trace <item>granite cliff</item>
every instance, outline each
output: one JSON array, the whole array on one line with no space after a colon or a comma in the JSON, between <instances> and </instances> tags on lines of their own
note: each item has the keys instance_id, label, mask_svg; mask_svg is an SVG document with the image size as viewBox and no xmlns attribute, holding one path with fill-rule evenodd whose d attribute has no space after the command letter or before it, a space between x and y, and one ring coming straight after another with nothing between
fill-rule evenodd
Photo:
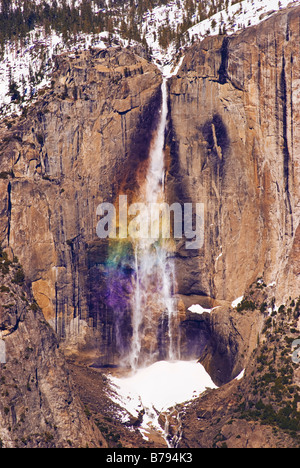
<instances>
[{"instance_id":1,"label":"granite cliff","mask_svg":"<svg viewBox=\"0 0 300 468\"><path fill-rule=\"evenodd\" d=\"M0 316L0 343L1 347L0 380L1 397L0 408L0 448L54 448L107 447L107 443L96 425L88 418L83 404L77 394L56 335L47 322L32 296L31 290L25 284L23 271L16 257L9 261L7 254L1 251L0 293L1 297Z\"/></svg>"},{"instance_id":2,"label":"granite cliff","mask_svg":"<svg viewBox=\"0 0 300 468\"><path fill-rule=\"evenodd\" d=\"M103 281L103 273L99 267L106 261L107 245L97 242L96 229L97 222L96 209L100 202L114 202L120 188L135 187L136 179L146 161L151 137L151 129L155 127L155 115L159 108L161 76L156 67L129 51L113 48L108 50L84 52L72 57L62 56L57 59L57 69L53 77L51 90L46 91L37 105L28 111L28 115L13 126L10 133L3 135L1 150L1 170L3 178L1 187L3 212L1 234L4 248L18 257L32 286L33 294L45 317L72 352L80 348L102 350L108 360L110 351L106 346L105 336L113 334L111 321L103 318L107 311L101 302L99 286Z\"/></svg>"},{"instance_id":3,"label":"granite cliff","mask_svg":"<svg viewBox=\"0 0 300 468\"><path fill-rule=\"evenodd\" d=\"M272 312L271 331L285 330L288 345L298 329L300 277L299 267L300 229L299 157L300 153L299 88L299 25L300 11L298 7L282 11L261 24L235 35L209 37L189 49L178 74L169 81L169 125L167 139L167 191L170 202L200 202L205 204L205 244L201 251L186 251L179 242L175 253L180 311L181 352L184 358L199 358L218 385L227 384L219 392L206 395L180 415L181 445L185 447L218 445L228 438L233 446L242 427L241 418L232 427L233 414L223 408L244 404L244 415L251 421L251 408L265 410L270 404L270 395L258 395L252 384L258 373L261 342L270 338L264 325ZM0 236L3 260L2 279L1 338L6 344L6 364L1 365L2 385L9 385L0 408L1 439L6 447L14 444L9 427L29 444L61 446L106 445L103 436L87 416L70 380L63 354L85 364L110 365L118 363L114 309L107 301L106 267L109 256L109 245L96 237L96 208L101 201L115 202L120 193L133 194L145 172L152 135L156 127L161 98L161 74L155 66L127 49L110 48L106 50L93 50L58 57L51 88L41 93L39 101L19 118L0 126ZM280 389L297 425L297 371L293 368L288 382L291 399ZM248 434L269 438L273 428L262 431L247 420L243 422L246 436L240 443L247 446ZM212 314L194 314L186 310L194 303L215 309ZM246 367L252 370L241 387L230 382ZM123 307L124 333L130 336L130 311ZM293 444L285 437L271 440L270 445ZM197 411L197 433L192 433L193 418L188 416ZM32 422L22 429L29 408L33 412ZM233 300L243 295L245 299L237 309L231 306ZM266 381L280 371L280 358L277 362ZM120 302L127 295L120 276ZM242 403L237 395L240 390L250 397ZM275 415L280 411L277 391L277 406L272 407ZM289 350L282 345L282 351L289 360ZM201 435L207 425L209 440ZM278 307L286 303L286 308L277 315ZM18 383L13 380L16 371L20 376ZM41 411L35 406L39 394ZM267 349L275 352L275 342ZM280 419L280 430L287 429ZM71 426L75 419L81 426ZM125 276L129 267L123 264Z\"/></svg>"},{"instance_id":4,"label":"granite cliff","mask_svg":"<svg viewBox=\"0 0 300 468\"><path fill-rule=\"evenodd\" d=\"M170 198L205 203L205 248L191 256L186 256L179 243L177 251L177 267L180 293L184 304L189 304L198 296L199 304L219 307L208 317L189 316L190 320L198 323L198 336L205 340L200 360L219 385L226 384L221 389L208 393L192 404L175 411L173 433L179 437L179 447L278 447L297 446L299 426L299 368L291 359L291 345L299 333L299 293L300 289L299 252L299 57L299 26L300 8L286 9L259 25L232 36L208 38L190 49L177 76L172 78L170 86L171 123L169 137L171 160L168 185ZM240 381L228 382L244 369L247 375ZM238 307L231 307L232 300L243 296L243 300Z\"/></svg>"},{"instance_id":5,"label":"granite cliff","mask_svg":"<svg viewBox=\"0 0 300 468\"><path fill-rule=\"evenodd\" d=\"M135 186L138 173L146 163L152 130L155 126L160 99L161 76L157 68L129 50L113 49L83 52L76 55L58 57L51 87L40 94L39 101L19 118L14 117L1 125L0 189L1 193L1 281L0 342L1 364L0 443L4 447L106 447L107 443L96 424L90 420L91 415L78 396L64 356L76 355L80 361L92 363L103 353L108 360L113 351L109 347L114 319L105 320L101 314L107 314L99 300L98 290L104 276L99 266L106 258L107 245L97 241L96 230L97 221L96 208L103 201L114 201L120 187Z\"/></svg>"},{"instance_id":6,"label":"granite cliff","mask_svg":"<svg viewBox=\"0 0 300 468\"><path fill-rule=\"evenodd\" d=\"M299 7L284 10L261 24L233 36L210 37L192 47L188 52L178 75L170 80L170 110L171 122L169 136L171 159L168 184L170 198L205 203L205 243L203 249L188 256L178 244L177 256L179 291L185 304L191 304L190 295L198 296L199 304L220 306L203 325L199 324L200 334L215 335L204 359L206 363L214 355L215 376L220 384L237 375L247 361L236 356L249 356L256 345L257 336L261 331L265 312L299 296L300 287L299 254L299 128ZM242 318L231 307L232 301L242 296L248 296L248 305L243 303L243 311L250 316Z\"/></svg>"},{"instance_id":7,"label":"granite cliff","mask_svg":"<svg viewBox=\"0 0 300 468\"><path fill-rule=\"evenodd\" d=\"M230 301L243 295L245 289L257 279L263 277L267 285L276 283L274 292L279 303L299 293L299 262L297 254L299 247L299 143L299 81L298 38L299 7L283 11L260 25L233 36L210 37L192 47L187 54L179 74L171 80L170 101L172 125L171 138L173 165L170 171L171 189L182 198L200 201L206 205L205 251L194 260L179 258L182 274L180 290Z\"/></svg>"}]
</instances>

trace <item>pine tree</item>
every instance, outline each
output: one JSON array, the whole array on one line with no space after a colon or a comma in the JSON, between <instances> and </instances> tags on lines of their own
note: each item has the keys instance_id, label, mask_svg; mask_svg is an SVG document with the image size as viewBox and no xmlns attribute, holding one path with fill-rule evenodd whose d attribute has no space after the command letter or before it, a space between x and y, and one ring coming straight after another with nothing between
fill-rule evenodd
<instances>
[{"instance_id":1,"label":"pine tree","mask_svg":"<svg viewBox=\"0 0 300 468\"><path fill-rule=\"evenodd\" d=\"M21 95L19 91L17 83L16 83L12 74L12 70L10 68L9 77L9 90L8 94L11 98L11 101L17 103L19 103L21 99Z\"/></svg>"}]
</instances>

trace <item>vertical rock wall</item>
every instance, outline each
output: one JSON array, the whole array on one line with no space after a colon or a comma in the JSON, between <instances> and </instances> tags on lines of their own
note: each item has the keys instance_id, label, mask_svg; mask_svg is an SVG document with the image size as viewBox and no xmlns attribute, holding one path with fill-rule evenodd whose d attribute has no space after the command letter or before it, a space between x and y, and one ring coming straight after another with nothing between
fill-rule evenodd
<instances>
[{"instance_id":1,"label":"vertical rock wall","mask_svg":"<svg viewBox=\"0 0 300 468\"><path fill-rule=\"evenodd\" d=\"M299 217L300 213L299 168L300 156L299 83L299 32L300 8L294 8L283 11L257 26L233 36L208 38L192 47L187 54L179 74L172 79L170 88L171 125L170 140L172 164L170 169L169 180L170 198L205 203L205 249L188 253L179 246L178 255L179 288L181 293L203 295L230 302L244 294L245 290L259 277L263 277L266 284L276 282L276 288L272 290L278 303L291 296L296 297L300 291L299 260Z\"/></svg>"},{"instance_id":2,"label":"vertical rock wall","mask_svg":"<svg viewBox=\"0 0 300 468\"><path fill-rule=\"evenodd\" d=\"M201 353L210 334L210 325L193 315L194 325L186 314L187 307L202 297L204 307L212 307L217 303L227 306L225 316L221 308L215 315L215 322L220 324L221 336L228 306L261 276L279 305L287 298L299 295L299 149L299 7L281 12L258 26L233 36L215 36L194 45L187 53L180 71L170 82L170 120L167 187L170 201L205 203L205 244L200 251L186 250L180 242L176 254L178 287L184 301L180 305L184 357L189 357L190 347ZM31 284L34 295L46 318L64 341L66 351L94 361L96 356L102 362L113 364L116 357L116 312L122 325L123 342L131 340L130 312L126 303L126 279L130 272L130 264L120 263L116 255L112 260L115 264L120 290L114 291L118 305L107 302L107 260L110 254L109 246L96 238L96 207L103 201L115 202L119 194L134 191L145 172L150 141L156 124L161 95L161 76L157 68L128 50L110 49L99 51L91 51L58 58L51 89L8 131L1 127L0 162L0 227L1 239L11 257L18 257ZM235 365L235 357L231 357L229 367ZM234 345L234 353L238 353L238 346Z\"/></svg>"},{"instance_id":3,"label":"vertical rock wall","mask_svg":"<svg viewBox=\"0 0 300 468\"><path fill-rule=\"evenodd\" d=\"M29 110L27 117L19 120L8 133L1 129L0 167L3 177L1 181L1 241L22 264L28 281L32 283L33 293L47 320L64 340L66 348L71 352L82 347L87 351L104 348L101 352L107 353L107 344L114 331L105 317L111 313L103 306L99 292L103 278L101 270L106 259L106 246L97 239L96 232L97 219L96 208L102 202L114 202L119 192L135 186L139 171L147 162L148 150L160 103L161 89L161 76L156 67L129 51L112 48L108 50L83 52L73 56L64 55L58 58L51 89L42 96L40 102Z\"/></svg>"}]
</instances>

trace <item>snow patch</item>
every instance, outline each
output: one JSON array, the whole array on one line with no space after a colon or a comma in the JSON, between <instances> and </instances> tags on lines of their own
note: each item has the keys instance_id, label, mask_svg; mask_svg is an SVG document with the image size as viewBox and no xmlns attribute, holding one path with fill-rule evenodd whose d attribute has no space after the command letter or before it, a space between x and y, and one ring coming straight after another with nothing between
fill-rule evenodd
<instances>
[{"instance_id":1,"label":"snow patch","mask_svg":"<svg viewBox=\"0 0 300 468\"><path fill-rule=\"evenodd\" d=\"M201 306L197 304L193 305L192 305L188 310L194 313L202 315L204 313L209 313L209 314L215 309L205 309Z\"/></svg>"},{"instance_id":2,"label":"snow patch","mask_svg":"<svg viewBox=\"0 0 300 468\"><path fill-rule=\"evenodd\" d=\"M238 381L242 379L244 377L245 373L245 369L236 377L236 381L237 379Z\"/></svg>"},{"instance_id":3,"label":"snow patch","mask_svg":"<svg viewBox=\"0 0 300 468\"><path fill-rule=\"evenodd\" d=\"M279 307L275 304L272 309L272 307L269 307L268 312L269 316L271 316L273 312L277 312L276 313L279 311Z\"/></svg>"},{"instance_id":4,"label":"snow patch","mask_svg":"<svg viewBox=\"0 0 300 468\"><path fill-rule=\"evenodd\" d=\"M163 434L163 432L158 421L159 414L167 409L196 398L208 388L215 389L217 388L203 366L195 361L190 361L186 362L182 361L171 362L161 361L154 364L147 368L141 369L129 376L124 378L120 378L110 375L109 377L114 394L111 398L132 416L137 417L143 412L143 421L140 428L141 432L144 436L151 427ZM127 418L123 413L123 423Z\"/></svg>"},{"instance_id":5,"label":"snow patch","mask_svg":"<svg viewBox=\"0 0 300 468\"><path fill-rule=\"evenodd\" d=\"M232 308L237 308L238 305L243 301L244 297L245 296L242 296L238 298L233 301L231 305Z\"/></svg>"}]
</instances>

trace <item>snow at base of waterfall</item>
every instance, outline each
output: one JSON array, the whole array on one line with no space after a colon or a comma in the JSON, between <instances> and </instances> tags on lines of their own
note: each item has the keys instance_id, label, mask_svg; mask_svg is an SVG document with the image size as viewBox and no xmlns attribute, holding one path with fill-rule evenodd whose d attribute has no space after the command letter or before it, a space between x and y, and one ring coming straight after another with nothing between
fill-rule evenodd
<instances>
[{"instance_id":1,"label":"snow at base of waterfall","mask_svg":"<svg viewBox=\"0 0 300 468\"><path fill-rule=\"evenodd\" d=\"M217 388L203 366L195 361L180 361L172 362L160 361L146 368L141 369L131 375L124 378L120 378L113 376L109 376L114 394L110 397L125 410L122 414L122 420L125 424L131 415L137 418L143 412L143 420L139 429L144 437L147 438L147 432L152 428L159 432L164 433L158 421L159 414L179 404L187 402L196 398L208 388L215 389Z\"/></svg>"}]
</instances>

